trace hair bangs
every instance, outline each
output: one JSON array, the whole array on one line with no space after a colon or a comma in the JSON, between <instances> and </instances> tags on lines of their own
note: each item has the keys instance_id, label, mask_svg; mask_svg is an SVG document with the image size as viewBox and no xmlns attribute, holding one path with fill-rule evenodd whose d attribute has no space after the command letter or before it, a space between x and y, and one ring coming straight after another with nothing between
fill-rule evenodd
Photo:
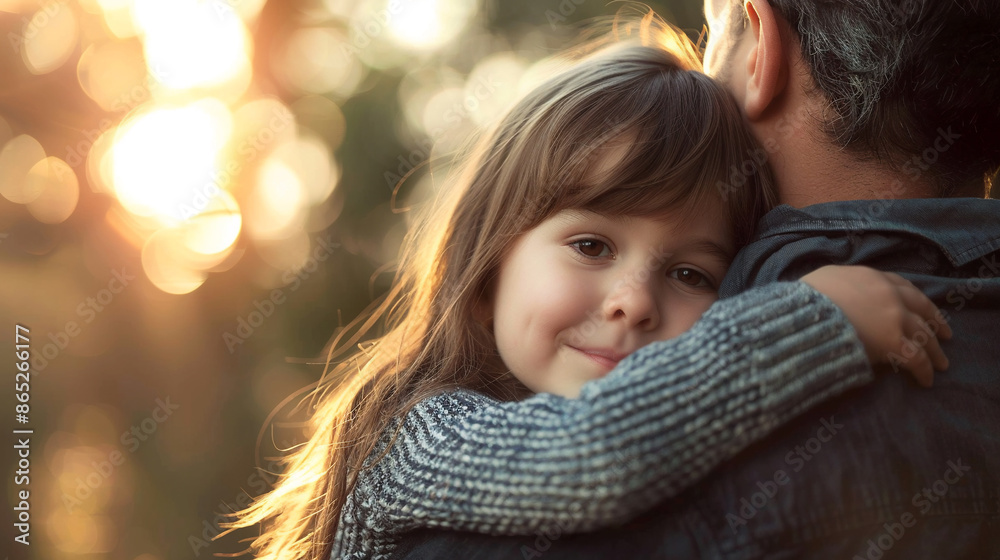
<instances>
[{"instance_id":1,"label":"hair bangs","mask_svg":"<svg viewBox=\"0 0 1000 560\"><path fill-rule=\"evenodd\" d=\"M578 208L612 215L654 217L699 207L708 200L727 202L737 239L747 241L756 219L747 217L773 205L771 181L760 155L754 158L754 149L763 152L742 124L738 107L721 87L702 74L675 67L658 67L653 59L647 72L635 72L621 87L604 92L597 104L592 99L578 108L563 106L566 123L558 123L577 141L551 146L547 174L536 181L537 208L544 211L534 214L533 224L563 209ZM632 56L643 55L647 47L633 47Z\"/></svg>"}]
</instances>

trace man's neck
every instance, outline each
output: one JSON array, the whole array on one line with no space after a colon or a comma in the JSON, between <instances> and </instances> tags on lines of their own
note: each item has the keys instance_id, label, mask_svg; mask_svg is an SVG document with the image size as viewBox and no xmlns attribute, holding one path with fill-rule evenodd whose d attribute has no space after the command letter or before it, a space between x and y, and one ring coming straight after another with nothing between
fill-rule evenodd
<instances>
[{"instance_id":1,"label":"man's neck","mask_svg":"<svg viewBox=\"0 0 1000 560\"><path fill-rule=\"evenodd\" d=\"M798 208L818 203L851 200L923 198L934 196L929 171L914 165L895 167L879 162L865 161L846 151L836 148L823 139L808 138L809 134L801 129L777 144L777 150L772 153L770 160L778 183L781 202Z\"/></svg>"}]
</instances>

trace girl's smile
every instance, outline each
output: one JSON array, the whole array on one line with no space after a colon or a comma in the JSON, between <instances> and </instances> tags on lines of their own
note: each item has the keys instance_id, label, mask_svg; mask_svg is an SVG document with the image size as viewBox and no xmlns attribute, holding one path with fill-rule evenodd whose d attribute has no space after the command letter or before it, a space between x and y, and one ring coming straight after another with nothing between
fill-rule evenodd
<instances>
[{"instance_id":1,"label":"girl's smile","mask_svg":"<svg viewBox=\"0 0 1000 560\"><path fill-rule=\"evenodd\" d=\"M654 341L674 338L689 329L717 298L717 287L723 278L735 248L721 201L714 201L659 217L613 217L582 210L562 210L519 238L503 261L491 302L494 334L500 356L514 375L532 391L554 393L574 399L584 383L607 375L625 356ZM681 221L682 214L695 218Z\"/></svg>"},{"instance_id":2,"label":"girl's smile","mask_svg":"<svg viewBox=\"0 0 1000 560\"><path fill-rule=\"evenodd\" d=\"M570 346L574 350L578 351L602 366L606 367L608 371L614 368L620 360L627 356L629 352L616 352L613 350L589 348L578 348Z\"/></svg>"}]
</instances>

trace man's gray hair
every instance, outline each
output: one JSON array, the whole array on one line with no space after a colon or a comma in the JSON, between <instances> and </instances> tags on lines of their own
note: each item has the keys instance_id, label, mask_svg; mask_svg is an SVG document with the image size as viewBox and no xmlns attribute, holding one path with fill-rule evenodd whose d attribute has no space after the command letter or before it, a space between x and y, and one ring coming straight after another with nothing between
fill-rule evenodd
<instances>
[{"instance_id":1,"label":"man's gray hair","mask_svg":"<svg viewBox=\"0 0 1000 560\"><path fill-rule=\"evenodd\" d=\"M836 116L826 123L828 134L837 144L860 155L897 165L928 155L924 164L934 160L927 171L938 185L941 196L983 196L983 179L995 175L1000 165L1000 0L769 0L773 8L798 32L803 57L810 66L816 89L827 98ZM938 139L943 133L955 143L946 152Z\"/></svg>"}]
</instances>

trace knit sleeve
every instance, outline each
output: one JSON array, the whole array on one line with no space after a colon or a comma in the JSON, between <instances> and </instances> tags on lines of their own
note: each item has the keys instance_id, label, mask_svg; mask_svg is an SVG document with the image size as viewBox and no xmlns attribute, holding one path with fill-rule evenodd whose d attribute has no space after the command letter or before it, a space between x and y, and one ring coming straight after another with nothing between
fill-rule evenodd
<instances>
[{"instance_id":1,"label":"knit sleeve","mask_svg":"<svg viewBox=\"0 0 1000 560\"><path fill-rule=\"evenodd\" d=\"M647 345L620 362L607 376L584 385L577 400L541 392L520 402L500 402L465 389L421 401L406 417L389 453L358 478L355 501L370 530L397 534L418 527L435 527L495 534L529 534L558 527L565 532L586 531L625 522L704 477L712 468L818 402L870 381L873 375L862 345L843 313L827 298L800 281L768 285L716 303L691 330L677 338Z\"/></svg>"}]
</instances>

